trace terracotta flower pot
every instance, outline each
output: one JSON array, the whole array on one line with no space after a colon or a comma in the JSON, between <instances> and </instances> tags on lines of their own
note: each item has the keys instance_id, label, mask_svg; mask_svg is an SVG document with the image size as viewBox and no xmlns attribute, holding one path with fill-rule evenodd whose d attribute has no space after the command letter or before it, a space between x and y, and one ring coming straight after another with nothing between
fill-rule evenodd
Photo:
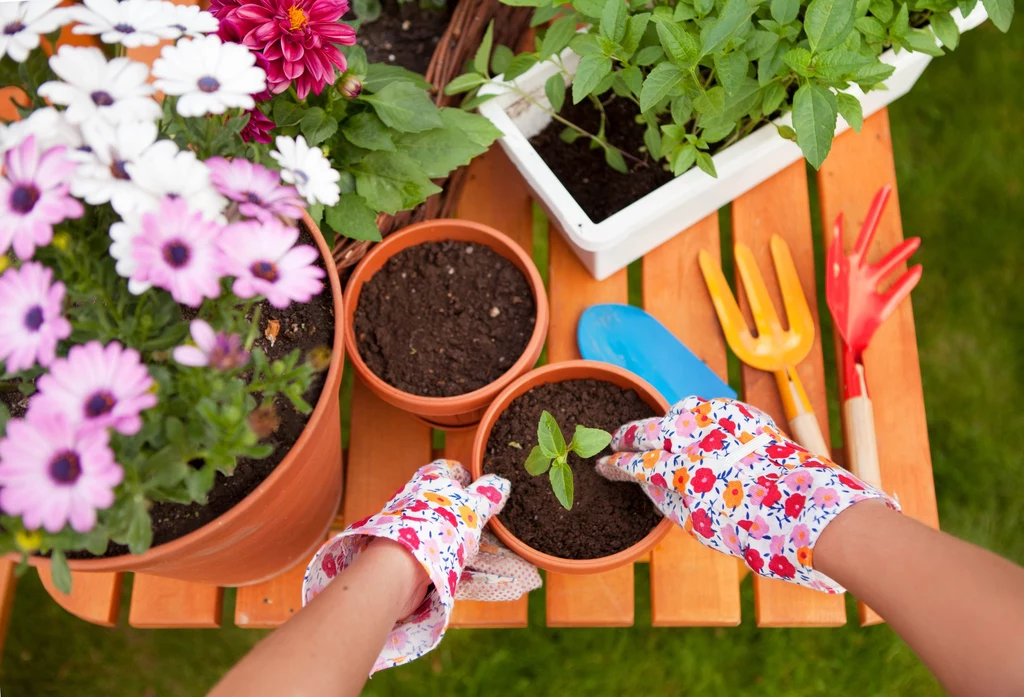
<instances>
[{"instance_id":1,"label":"terracotta flower pot","mask_svg":"<svg viewBox=\"0 0 1024 697\"><path fill-rule=\"evenodd\" d=\"M248 585L269 579L310 558L324 539L338 509L342 487L342 460L339 394L344 354L341 287L331 254L317 226L304 214L303 220L315 239L320 253L325 260L336 319L333 352L324 387L306 426L296 443L275 470L244 500L208 524L180 538L152 548L143 554L94 559L68 560L72 571L91 572L133 571L222 586ZM48 558L33 557L33 565L48 564Z\"/></svg>"},{"instance_id":2,"label":"terracotta flower pot","mask_svg":"<svg viewBox=\"0 0 1024 697\"><path fill-rule=\"evenodd\" d=\"M346 287L344 309L346 346L350 362L359 378L381 399L403 410L410 412L435 427L445 429L458 428L477 423L492 400L517 377L530 369L536 362L543 348L549 321L548 301L543 282L531 258L510 238L489 226L469 221L453 219L436 219L412 225L388 237L372 249L356 267ZM466 394L449 397L426 397L405 392L389 384L371 371L360 355L354 328L354 319L362 287L389 259L402 250L427 242L455 240L475 243L489 248L508 260L524 274L533 292L536 308L536 319L532 335L523 353L507 372L490 384Z\"/></svg>"},{"instance_id":3,"label":"terracotta flower pot","mask_svg":"<svg viewBox=\"0 0 1024 697\"><path fill-rule=\"evenodd\" d=\"M631 389L660 416L669 410L669 404L651 385L634 374L612 365L594 361L575 360L546 365L530 372L514 381L495 399L482 418L474 442L471 469L473 480L482 476L484 456L492 428L497 420L514 399L540 385L571 380L590 379L605 381L625 389ZM602 558L579 560L561 558L535 550L516 538L502 523L499 515L490 519L490 528L506 546L519 556L542 569L563 574L581 575L602 573L633 562L645 555L659 543L675 524L665 517L641 540L623 551Z\"/></svg>"}]
</instances>

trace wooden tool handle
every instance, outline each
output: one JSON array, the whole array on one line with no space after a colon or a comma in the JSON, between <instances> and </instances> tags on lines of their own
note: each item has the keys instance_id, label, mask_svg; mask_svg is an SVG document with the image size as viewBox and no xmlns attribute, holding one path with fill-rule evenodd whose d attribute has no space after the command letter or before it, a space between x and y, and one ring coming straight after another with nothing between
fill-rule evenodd
<instances>
[{"instance_id":1,"label":"wooden tool handle","mask_svg":"<svg viewBox=\"0 0 1024 697\"><path fill-rule=\"evenodd\" d=\"M813 412L806 412L792 417L789 421L791 432L797 442L812 453L826 457L830 456L817 420Z\"/></svg>"},{"instance_id":2,"label":"wooden tool handle","mask_svg":"<svg viewBox=\"0 0 1024 697\"><path fill-rule=\"evenodd\" d=\"M844 417L849 441L848 446L849 468L852 473L874 487L881 488L881 479L872 404L866 393L846 400L843 405Z\"/></svg>"}]
</instances>

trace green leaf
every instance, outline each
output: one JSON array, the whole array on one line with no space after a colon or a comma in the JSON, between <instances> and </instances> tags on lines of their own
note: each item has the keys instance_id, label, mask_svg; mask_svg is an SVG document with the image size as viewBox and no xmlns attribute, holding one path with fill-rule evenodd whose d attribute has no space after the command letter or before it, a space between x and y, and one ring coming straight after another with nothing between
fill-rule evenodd
<instances>
[{"instance_id":1,"label":"green leaf","mask_svg":"<svg viewBox=\"0 0 1024 697\"><path fill-rule=\"evenodd\" d=\"M409 156L399 152L376 151L368 154L350 168L356 179L356 190L373 209L392 214L419 204L431 195L441 191Z\"/></svg>"},{"instance_id":2,"label":"green leaf","mask_svg":"<svg viewBox=\"0 0 1024 697\"><path fill-rule=\"evenodd\" d=\"M539 7L548 4L549 0L501 0L502 4L519 7L523 6L532 7Z\"/></svg>"},{"instance_id":3,"label":"green leaf","mask_svg":"<svg viewBox=\"0 0 1024 697\"><path fill-rule=\"evenodd\" d=\"M752 78L746 78L738 89L733 93L726 96L721 117L724 121L735 123L756 108L761 97L761 90L757 81Z\"/></svg>"},{"instance_id":4,"label":"green leaf","mask_svg":"<svg viewBox=\"0 0 1024 697\"><path fill-rule=\"evenodd\" d=\"M758 62L758 70L757 78L760 85L764 86L774 79L778 73L784 66L782 56L787 52L788 42L775 44Z\"/></svg>"},{"instance_id":5,"label":"green leaf","mask_svg":"<svg viewBox=\"0 0 1024 697\"><path fill-rule=\"evenodd\" d=\"M4 403L0 402L0 438L3 438L6 430L6 426L11 417L10 411Z\"/></svg>"},{"instance_id":6,"label":"green leaf","mask_svg":"<svg viewBox=\"0 0 1024 697\"><path fill-rule=\"evenodd\" d=\"M684 79L684 73L673 64L665 62L659 64L649 73L642 86L640 98L640 112L645 112L653 108L663 99Z\"/></svg>"},{"instance_id":7,"label":"green leaf","mask_svg":"<svg viewBox=\"0 0 1024 697\"><path fill-rule=\"evenodd\" d=\"M537 59L535 55L531 54L519 54L511 62L504 74L502 78L506 81L513 80L525 73L537 63Z\"/></svg>"},{"instance_id":8,"label":"green leaf","mask_svg":"<svg viewBox=\"0 0 1024 697\"><path fill-rule=\"evenodd\" d=\"M892 0L871 0L869 7L871 14L883 23L891 20L894 14L894 10Z\"/></svg>"},{"instance_id":9,"label":"green leaf","mask_svg":"<svg viewBox=\"0 0 1024 697\"><path fill-rule=\"evenodd\" d=\"M859 133L863 122L863 117L862 106L859 100L855 97L849 94L843 93L838 93L837 100L838 112L851 127L855 131Z\"/></svg>"},{"instance_id":10,"label":"green leaf","mask_svg":"<svg viewBox=\"0 0 1024 697\"><path fill-rule=\"evenodd\" d=\"M562 109L565 99L566 87L561 73L554 73L545 83L545 94L551 105L552 110L557 113Z\"/></svg>"},{"instance_id":11,"label":"green leaf","mask_svg":"<svg viewBox=\"0 0 1024 697\"><path fill-rule=\"evenodd\" d=\"M661 137L657 126L653 124L648 124L644 134L644 142L650 155L656 160L661 159L662 154L661 141Z\"/></svg>"},{"instance_id":12,"label":"green leaf","mask_svg":"<svg viewBox=\"0 0 1024 697\"><path fill-rule=\"evenodd\" d=\"M961 12L961 15L965 18L971 14L975 8L977 4L978 0L959 0L957 5Z\"/></svg>"},{"instance_id":13,"label":"green leaf","mask_svg":"<svg viewBox=\"0 0 1024 697\"><path fill-rule=\"evenodd\" d=\"M493 45L494 24L494 20L490 21L481 42L476 52L473 63L476 72L486 76Z\"/></svg>"},{"instance_id":14,"label":"green leaf","mask_svg":"<svg viewBox=\"0 0 1024 697\"><path fill-rule=\"evenodd\" d=\"M412 134L403 134L397 142L402 151L418 164L423 173L432 179L445 177L453 170L460 166L468 164L471 160L486 151L491 141L481 144L468 137L463 128L465 112L454 109L447 109L442 112L443 128ZM491 129L492 135L501 135L487 120L483 119Z\"/></svg>"},{"instance_id":15,"label":"green leaf","mask_svg":"<svg viewBox=\"0 0 1024 697\"><path fill-rule=\"evenodd\" d=\"M863 88L875 85L887 79L894 72L895 67L891 65L878 62L859 67L851 76L850 80L856 83Z\"/></svg>"},{"instance_id":16,"label":"green leaf","mask_svg":"<svg viewBox=\"0 0 1024 697\"><path fill-rule=\"evenodd\" d=\"M748 21L755 8L750 6L746 0L726 0L717 18L706 23L701 29L702 55L706 55L717 51L728 42L731 37Z\"/></svg>"},{"instance_id":17,"label":"green leaf","mask_svg":"<svg viewBox=\"0 0 1024 697\"><path fill-rule=\"evenodd\" d=\"M534 446L524 464L526 471L531 475L536 476L542 474L548 470L551 465L552 458L545 454L540 446Z\"/></svg>"},{"instance_id":18,"label":"green leaf","mask_svg":"<svg viewBox=\"0 0 1024 697\"><path fill-rule=\"evenodd\" d=\"M578 455L583 458L588 458L596 456L599 453L611 442L611 434L601 429L590 428L577 425L572 442L573 446L571 449Z\"/></svg>"},{"instance_id":19,"label":"green leaf","mask_svg":"<svg viewBox=\"0 0 1024 697\"><path fill-rule=\"evenodd\" d=\"M908 5L902 4L893 20L889 30L891 36L901 39L905 36L909 26L909 10Z\"/></svg>"},{"instance_id":20,"label":"green leaf","mask_svg":"<svg viewBox=\"0 0 1024 697\"><path fill-rule=\"evenodd\" d=\"M572 95L573 103L577 104L595 89L604 77L611 72L611 58L598 54L589 54L581 59L574 77L572 87Z\"/></svg>"},{"instance_id":21,"label":"green leaf","mask_svg":"<svg viewBox=\"0 0 1024 697\"><path fill-rule=\"evenodd\" d=\"M722 86L716 86L698 95L694 102L694 107L698 113L712 117L719 117L723 114L725 102L725 92Z\"/></svg>"},{"instance_id":22,"label":"green leaf","mask_svg":"<svg viewBox=\"0 0 1024 697\"><path fill-rule=\"evenodd\" d=\"M540 7L534 11L530 21L530 27L538 27L550 23L561 11L561 6L551 4Z\"/></svg>"},{"instance_id":23,"label":"green leaf","mask_svg":"<svg viewBox=\"0 0 1024 697\"><path fill-rule=\"evenodd\" d=\"M563 456L567 451L566 444L557 421L548 411L543 410L538 426L538 443L544 454L552 458Z\"/></svg>"},{"instance_id":24,"label":"green leaf","mask_svg":"<svg viewBox=\"0 0 1024 697\"><path fill-rule=\"evenodd\" d=\"M335 134L338 128L338 121L329 116L324 110L318 107L312 107L305 114L300 123L301 131L310 146L319 145Z\"/></svg>"},{"instance_id":25,"label":"green leaf","mask_svg":"<svg viewBox=\"0 0 1024 697\"><path fill-rule=\"evenodd\" d=\"M693 4L699 18L703 18L714 9L715 4L715 0L694 0Z\"/></svg>"},{"instance_id":26,"label":"green leaf","mask_svg":"<svg viewBox=\"0 0 1024 697\"><path fill-rule=\"evenodd\" d=\"M780 82L771 82L765 89L762 104L762 113L766 116L770 116L776 112L782 104L786 97L786 90Z\"/></svg>"},{"instance_id":27,"label":"green leaf","mask_svg":"<svg viewBox=\"0 0 1024 697\"><path fill-rule=\"evenodd\" d=\"M570 48L581 57L593 53L602 53L601 46L597 37L592 34L584 33L578 33L573 36L569 43Z\"/></svg>"},{"instance_id":28,"label":"green leaf","mask_svg":"<svg viewBox=\"0 0 1024 697\"><path fill-rule=\"evenodd\" d=\"M345 194L340 197L339 202L325 211L327 224L338 234L351 239L361 240L378 241L382 239L376 223L377 213L368 206L365 200L357 194Z\"/></svg>"},{"instance_id":29,"label":"green leaf","mask_svg":"<svg viewBox=\"0 0 1024 697\"><path fill-rule=\"evenodd\" d=\"M1005 33L1009 30L1015 10L1014 0L982 0L984 6L989 16L1000 31Z\"/></svg>"},{"instance_id":30,"label":"green leaf","mask_svg":"<svg viewBox=\"0 0 1024 697\"><path fill-rule=\"evenodd\" d=\"M744 52L750 60L757 60L767 54L772 48L776 46L779 40L779 36L771 32L760 30L754 30L747 38L742 47Z\"/></svg>"},{"instance_id":31,"label":"green leaf","mask_svg":"<svg viewBox=\"0 0 1024 697\"><path fill-rule=\"evenodd\" d=\"M746 55L740 51L736 51L726 54L714 54L714 65L720 82L728 94L736 92L747 76L747 70L750 63Z\"/></svg>"},{"instance_id":32,"label":"green leaf","mask_svg":"<svg viewBox=\"0 0 1024 697\"><path fill-rule=\"evenodd\" d=\"M499 45L495 47L491 61L491 67L493 74L498 75L504 73L515 56L514 52L508 47L504 45Z\"/></svg>"},{"instance_id":33,"label":"green leaf","mask_svg":"<svg viewBox=\"0 0 1024 697\"><path fill-rule=\"evenodd\" d=\"M670 59L685 67L692 67L697 61L699 49L695 40L680 24L662 21L657 23L657 33L661 44Z\"/></svg>"},{"instance_id":34,"label":"green leaf","mask_svg":"<svg viewBox=\"0 0 1024 697\"><path fill-rule=\"evenodd\" d=\"M793 125L797 135L797 142L806 158L815 169L819 169L831 148L832 141L837 122L837 100L835 95L830 89L815 83L808 83L800 87L795 94L793 106Z\"/></svg>"},{"instance_id":35,"label":"green leaf","mask_svg":"<svg viewBox=\"0 0 1024 697\"><path fill-rule=\"evenodd\" d=\"M605 162L613 169L623 174L627 174L629 171L622 154L616 149L612 147L604 147Z\"/></svg>"},{"instance_id":36,"label":"green leaf","mask_svg":"<svg viewBox=\"0 0 1024 697\"><path fill-rule=\"evenodd\" d=\"M960 32L955 21L948 12L943 13L935 13L930 18L930 25L934 33L946 48L952 50L956 49L959 42Z\"/></svg>"},{"instance_id":37,"label":"green leaf","mask_svg":"<svg viewBox=\"0 0 1024 697\"><path fill-rule=\"evenodd\" d=\"M72 579L70 570L63 550L59 549L54 549L51 554L50 561L50 566L51 578L56 588L66 594L70 594L72 590Z\"/></svg>"},{"instance_id":38,"label":"green leaf","mask_svg":"<svg viewBox=\"0 0 1024 697\"><path fill-rule=\"evenodd\" d=\"M153 537L152 522L144 501L137 501L132 507L126 542L130 552L137 555L143 553L151 547Z\"/></svg>"},{"instance_id":39,"label":"green leaf","mask_svg":"<svg viewBox=\"0 0 1024 697\"><path fill-rule=\"evenodd\" d=\"M937 42L935 36L929 28L923 29L910 29L903 38L902 42L905 47L913 51L918 52L937 57L944 55L944 52Z\"/></svg>"},{"instance_id":40,"label":"green leaf","mask_svg":"<svg viewBox=\"0 0 1024 697\"><path fill-rule=\"evenodd\" d=\"M573 504L574 492L573 477L571 468L565 462L556 462L553 467L549 470L549 478L554 494L561 504L566 510L571 510ZM612 0L613 3L618 0Z\"/></svg>"},{"instance_id":41,"label":"green leaf","mask_svg":"<svg viewBox=\"0 0 1024 697\"><path fill-rule=\"evenodd\" d=\"M648 46L639 50L635 55L633 59L634 64L638 66L648 66L657 62L663 56L663 51L660 46Z\"/></svg>"},{"instance_id":42,"label":"green leaf","mask_svg":"<svg viewBox=\"0 0 1024 697\"><path fill-rule=\"evenodd\" d=\"M771 5L771 15L773 19L781 25L786 25L796 20L800 7L800 0L772 0Z\"/></svg>"},{"instance_id":43,"label":"green leaf","mask_svg":"<svg viewBox=\"0 0 1024 697\"><path fill-rule=\"evenodd\" d=\"M736 129L736 125L735 121L723 118L719 119L706 118L701 120L701 126L700 137L707 143L716 143L723 140Z\"/></svg>"},{"instance_id":44,"label":"green leaf","mask_svg":"<svg viewBox=\"0 0 1024 697\"><path fill-rule=\"evenodd\" d=\"M437 108L425 91L408 82L392 82L375 94L361 97L373 106L377 114L386 125L403 132L418 132L442 126L441 117Z\"/></svg>"},{"instance_id":45,"label":"green leaf","mask_svg":"<svg viewBox=\"0 0 1024 697\"><path fill-rule=\"evenodd\" d=\"M633 96L639 98L643 83L643 74L638 66L632 66L619 72L619 74L622 78L623 82L627 87Z\"/></svg>"},{"instance_id":46,"label":"green leaf","mask_svg":"<svg viewBox=\"0 0 1024 697\"><path fill-rule=\"evenodd\" d=\"M691 144L686 144L675 149L670 160L674 176L678 176L689 170L695 164L697 153L696 147Z\"/></svg>"},{"instance_id":47,"label":"green leaf","mask_svg":"<svg viewBox=\"0 0 1024 697\"><path fill-rule=\"evenodd\" d=\"M600 34L608 39L619 43L625 35L627 18L627 10L626 3L621 0L610 0L612 1L606 2L602 12L600 24Z\"/></svg>"},{"instance_id":48,"label":"green leaf","mask_svg":"<svg viewBox=\"0 0 1024 697\"><path fill-rule=\"evenodd\" d=\"M323 215L324 206L320 202L307 207L308 214L315 224L320 225Z\"/></svg>"},{"instance_id":49,"label":"green leaf","mask_svg":"<svg viewBox=\"0 0 1024 697\"><path fill-rule=\"evenodd\" d=\"M346 120L342 131L346 138L356 146L372 150L394 150L395 147L391 137L391 132L375 114L370 112L362 112Z\"/></svg>"},{"instance_id":50,"label":"green leaf","mask_svg":"<svg viewBox=\"0 0 1024 697\"><path fill-rule=\"evenodd\" d=\"M407 82L423 90L431 89L431 85L425 80L423 76L401 67L382 63L370 63L367 68L366 75L363 81L363 92L377 92L396 82Z\"/></svg>"},{"instance_id":51,"label":"green leaf","mask_svg":"<svg viewBox=\"0 0 1024 697\"><path fill-rule=\"evenodd\" d=\"M562 141L571 144L576 142L582 135L576 130L570 127L566 127L560 132L559 136Z\"/></svg>"},{"instance_id":52,"label":"green leaf","mask_svg":"<svg viewBox=\"0 0 1024 697\"><path fill-rule=\"evenodd\" d=\"M687 4L684 2L679 2L674 9L672 16L672 21L676 22L680 22L695 19L697 15L695 8L691 5Z\"/></svg>"},{"instance_id":53,"label":"green leaf","mask_svg":"<svg viewBox=\"0 0 1024 697\"><path fill-rule=\"evenodd\" d=\"M811 52L823 51L838 45L844 41L853 26L855 19L856 0L811 0L806 11L804 21L804 29L809 41Z\"/></svg>"},{"instance_id":54,"label":"green leaf","mask_svg":"<svg viewBox=\"0 0 1024 697\"><path fill-rule=\"evenodd\" d=\"M609 0L572 0L572 5L576 10L589 17L596 18L601 18L603 14L604 8Z\"/></svg>"},{"instance_id":55,"label":"green leaf","mask_svg":"<svg viewBox=\"0 0 1024 697\"><path fill-rule=\"evenodd\" d=\"M542 41L539 54L542 59L559 53L568 46L576 31L576 23L575 18L571 16L567 16L556 20L547 30Z\"/></svg>"},{"instance_id":56,"label":"green leaf","mask_svg":"<svg viewBox=\"0 0 1024 697\"><path fill-rule=\"evenodd\" d=\"M347 61L347 72L354 74L361 79L366 78L368 67L368 62L365 49L357 44L355 45L341 47Z\"/></svg>"},{"instance_id":57,"label":"green leaf","mask_svg":"<svg viewBox=\"0 0 1024 697\"><path fill-rule=\"evenodd\" d=\"M854 24L855 28L867 39L869 43L879 43L885 40L885 26L875 18L871 17L863 17L856 20Z\"/></svg>"},{"instance_id":58,"label":"green leaf","mask_svg":"<svg viewBox=\"0 0 1024 697\"><path fill-rule=\"evenodd\" d=\"M813 70L824 78L834 81L845 81L860 68L868 65L877 63L878 59L846 49L843 45L815 56L812 62Z\"/></svg>"},{"instance_id":59,"label":"green leaf","mask_svg":"<svg viewBox=\"0 0 1024 697\"><path fill-rule=\"evenodd\" d=\"M303 117L305 111L304 107L284 99L280 99L274 102L273 113L273 120L278 127L286 127L299 124Z\"/></svg>"},{"instance_id":60,"label":"green leaf","mask_svg":"<svg viewBox=\"0 0 1024 697\"><path fill-rule=\"evenodd\" d=\"M467 92L488 82L487 78L477 73L467 73L456 77L445 86L444 91L445 95L452 95Z\"/></svg>"},{"instance_id":61,"label":"green leaf","mask_svg":"<svg viewBox=\"0 0 1024 697\"><path fill-rule=\"evenodd\" d=\"M628 17L626 35L622 43L624 51L630 54L634 53L637 49L648 25L651 15L648 11Z\"/></svg>"},{"instance_id":62,"label":"green leaf","mask_svg":"<svg viewBox=\"0 0 1024 697\"><path fill-rule=\"evenodd\" d=\"M352 8L357 17L364 23L371 23L379 19L382 11L380 0L354 0Z\"/></svg>"},{"instance_id":63,"label":"green leaf","mask_svg":"<svg viewBox=\"0 0 1024 697\"><path fill-rule=\"evenodd\" d=\"M486 149L504 134L486 118L477 114L468 113L457 109L445 108L441 110L441 119L447 127L454 127L459 129L465 137Z\"/></svg>"},{"instance_id":64,"label":"green leaf","mask_svg":"<svg viewBox=\"0 0 1024 697\"><path fill-rule=\"evenodd\" d=\"M690 120L692 113L693 105L691 99L685 95L674 98L671 102L670 113L674 124L683 125Z\"/></svg>"},{"instance_id":65,"label":"green leaf","mask_svg":"<svg viewBox=\"0 0 1024 697\"><path fill-rule=\"evenodd\" d=\"M697 151L696 160L697 166L703 171L712 177L717 178L717 173L712 158L708 153L701 151Z\"/></svg>"}]
</instances>

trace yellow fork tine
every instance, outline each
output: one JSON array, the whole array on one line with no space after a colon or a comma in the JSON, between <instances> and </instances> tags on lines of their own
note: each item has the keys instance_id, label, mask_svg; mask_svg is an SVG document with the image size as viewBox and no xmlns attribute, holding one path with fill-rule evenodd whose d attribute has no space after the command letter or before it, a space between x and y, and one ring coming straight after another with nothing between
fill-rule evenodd
<instances>
[{"instance_id":1,"label":"yellow fork tine","mask_svg":"<svg viewBox=\"0 0 1024 697\"><path fill-rule=\"evenodd\" d=\"M815 329L812 317L787 243L779 235L772 235L770 242L770 247L786 313L791 336L795 334L796 342L787 342L787 362L794 366L804 359L813 344Z\"/></svg>"},{"instance_id":2,"label":"yellow fork tine","mask_svg":"<svg viewBox=\"0 0 1024 697\"><path fill-rule=\"evenodd\" d=\"M746 296L750 305L751 312L760 338L770 341L777 349L781 349L781 341L784 337L782 327L773 305L772 301L751 250L745 245L738 242L735 246L735 260Z\"/></svg>"},{"instance_id":3,"label":"yellow fork tine","mask_svg":"<svg viewBox=\"0 0 1024 697\"><path fill-rule=\"evenodd\" d=\"M741 361L750 364L757 362L753 338L718 263L714 261L708 253L701 249L699 256L699 264L726 339L730 347Z\"/></svg>"}]
</instances>

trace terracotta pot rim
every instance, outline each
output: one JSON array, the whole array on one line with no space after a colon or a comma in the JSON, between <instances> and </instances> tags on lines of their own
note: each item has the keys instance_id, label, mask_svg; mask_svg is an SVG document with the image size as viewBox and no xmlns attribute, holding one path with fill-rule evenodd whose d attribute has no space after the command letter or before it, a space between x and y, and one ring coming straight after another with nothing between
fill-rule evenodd
<instances>
[{"instance_id":1,"label":"terracotta pot rim","mask_svg":"<svg viewBox=\"0 0 1024 697\"><path fill-rule=\"evenodd\" d=\"M480 423L472 449L471 475L474 480L483 475L483 457L492 427L500 415L523 387L529 385L528 389L544 384L560 382L559 374L584 370L594 373L593 379L606 379L614 376L629 383L644 401L664 414L670 406L655 388L637 375L613 365L596 361L571 360L548 364L524 374L510 384L489 406ZM605 557L581 560L560 558L537 550L518 539L495 515L488 524L500 540L515 553L544 570L567 574L593 574L611 570L637 560L657 545L675 525L670 519L664 518L641 540L624 550ZM567 376L565 379L586 379Z\"/></svg>"},{"instance_id":2,"label":"terracotta pot rim","mask_svg":"<svg viewBox=\"0 0 1024 697\"><path fill-rule=\"evenodd\" d=\"M313 437L316 429L311 427L320 421L330 402L339 399L330 386L339 379L344 353L336 348L344 346L343 296L339 278L331 253L317 227L304 210L301 220L314 239L327 270L328 285L333 297L333 308L335 323L331 360L325 380L324 387L298 439L289 452L268 477L244 499L223 514L194 531L163 544L152 547L141 555L126 554L107 558L68 560L69 567L74 571L102 572L107 571L124 571L126 558L150 567L153 563L173 556L205 536L205 531L213 526L223 526L244 514L263 491L273 486L276 481L286 476L296 453ZM31 564L49 563L49 558L32 556Z\"/></svg>"},{"instance_id":3,"label":"terracotta pot rim","mask_svg":"<svg viewBox=\"0 0 1024 697\"><path fill-rule=\"evenodd\" d=\"M454 415L466 412L472 403L488 404L518 375L532 367L536 360L532 353L539 353L546 337L549 319L549 310L545 286L533 260L515 241L497 229L474 221L452 218L444 218L424 221L408 226L389 236L368 252L356 266L346 286L344 299L346 332L344 337L347 356L355 371L371 389L393 404L401 404L404 409L420 416L429 413L436 415ZM438 228L437 236L414 244L452 238L446 231L459 229L476 232L486 239L475 241L504 256L495 246L506 249L518 259L535 300L536 317L532 334L522 353L508 370L492 382L480 388L460 395L445 397L431 397L413 394L392 386L373 372L361 357L354 327L354 319L362 287L372 276L362 279L367 267L382 258L381 264L399 252L414 245L405 242L423 229ZM428 419L423 419L438 428L447 428ZM467 424L454 427L459 428L475 424Z\"/></svg>"}]
</instances>

